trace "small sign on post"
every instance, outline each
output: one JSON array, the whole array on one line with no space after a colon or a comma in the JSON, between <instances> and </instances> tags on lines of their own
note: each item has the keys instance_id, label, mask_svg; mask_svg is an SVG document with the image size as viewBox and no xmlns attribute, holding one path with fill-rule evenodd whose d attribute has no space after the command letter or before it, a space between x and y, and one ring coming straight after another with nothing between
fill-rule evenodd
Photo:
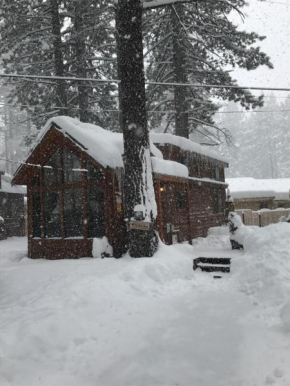
<instances>
[{"instance_id":1,"label":"small sign on post","mask_svg":"<svg viewBox=\"0 0 290 386\"><path fill-rule=\"evenodd\" d=\"M130 231L131 230L138 230L149 231L151 229L152 225L152 223L151 222L137 221L131 221L129 224Z\"/></svg>"}]
</instances>

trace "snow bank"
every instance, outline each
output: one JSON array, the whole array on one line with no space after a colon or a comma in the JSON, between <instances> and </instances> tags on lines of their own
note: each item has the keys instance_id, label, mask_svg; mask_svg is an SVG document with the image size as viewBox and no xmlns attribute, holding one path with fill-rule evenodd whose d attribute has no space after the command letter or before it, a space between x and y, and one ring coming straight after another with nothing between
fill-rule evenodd
<instances>
[{"instance_id":1,"label":"snow bank","mask_svg":"<svg viewBox=\"0 0 290 386\"><path fill-rule=\"evenodd\" d=\"M153 172L155 173L174 176L179 177L188 178L189 174L188 169L186 166L176 162L167 160L159 159L155 157L151 157L152 163Z\"/></svg>"},{"instance_id":2,"label":"snow bank","mask_svg":"<svg viewBox=\"0 0 290 386\"><path fill-rule=\"evenodd\" d=\"M108 241L107 237L104 236L102 239L98 238L94 238L93 241L93 245L92 254L94 258L103 258L107 256L113 256L113 250L111 246Z\"/></svg>"},{"instance_id":3,"label":"snow bank","mask_svg":"<svg viewBox=\"0 0 290 386\"><path fill-rule=\"evenodd\" d=\"M0 336L1 348L5 354L1 361L0 384L4 386L42 386L62 385L79 386L128 384L126 380L126 374L122 373L122 362L125 361L125 368L129 371L131 367L127 362L134 363L137 357L141 360L139 351L148 343L148 332L152 330L152 340L160 334L159 329L176 311L164 301L172 296L181 296L192 289L192 246L186 245L166 246L162 244L153 258L133 259L127 256L121 259L110 258L49 261L45 260L31 260L24 257L23 242L21 258L16 243L17 239L1 241L0 254L0 263L3 268L1 274L1 306L0 325L4 332ZM101 377L106 377L106 370L110 379L116 378L116 381L107 382ZM136 375L147 373L140 368ZM137 379L131 384L140 384Z\"/></svg>"},{"instance_id":4,"label":"snow bank","mask_svg":"<svg viewBox=\"0 0 290 386\"><path fill-rule=\"evenodd\" d=\"M232 265L233 279L237 284L241 291L254 298L257 303L261 303L264 307L277 308L280 310L285 307L281 315L285 328L288 328L289 315L290 279L290 224L286 223L277 223L261 228L252 229L251 231L243 235L242 243L244 247L245 254L243 259L236 259L232 261Z\"/></svg>"},{"instance_id":5,"label":"snow bank","mask_svg":"<svg viewBox=\"0 0 290 386\"><path fill-rule=\"evenodd\" d=\"M228 226L216 226L218 227L213 227L209 228L207 233L210 237L210 235L219 236L229 236L229 230Z\"/></svg>"}]
</instances>

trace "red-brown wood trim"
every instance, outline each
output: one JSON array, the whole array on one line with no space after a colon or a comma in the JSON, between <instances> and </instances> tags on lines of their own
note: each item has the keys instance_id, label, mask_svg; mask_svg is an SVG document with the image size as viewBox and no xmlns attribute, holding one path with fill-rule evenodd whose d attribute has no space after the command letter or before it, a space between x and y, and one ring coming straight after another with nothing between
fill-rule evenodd
<instances>
[{"instance_id":1,"label":"red-brown wood trim","mask_svg":"<svg viewBox=\"0 0 290 386\"><path fill-rule=\"evenodd\" d=\"M86 187L87 183L87 177L86 172L82 172L82 204L83 224L83 235L86 240L88 236L88 230L87 211L87 191ZM85 169L85 161L82 157L81 162L81 168L84 169Z\"/></svg>"},{"instance_id":2,"label":"red-brown wood trim","mask_svg":"<svg viewBox=\"0 0 290 386\"><path fill-rule=\"evenodd\" d=\"M169 182L176 183L186 183L187 181L187 179L180 177L176 177L167 175L157 174L154 173L153 178L153 179L158 180Z\"/></svg>"},{"instance_id":3,"label":"red-brown wood trim","mask_svg":"<svg viewBox=\"0 0 290 386\"><path fill-rule=\"evenodd\" d=\"M31 257L31 240L33 235L32 230L32 193L29 187L28 186L27 193L27 220L28 246L28 256Z\"/></svg>"},{"instance_id":4,"label":"red-brown wood trim","mask_svg":"<svg viewBox=\"0 0 290 386\"><path fill-rule=\"evenodd\" d=\"M162 194L160 189L161 187L160 180L158 180L157 183L157 200L158 216L157 216L159 232L159 236L162 241L164 241L164 232L163 225L164 227L163 220L163 214L162 201L161 194Z\"/></svg>"},{"instance_id":5,"label":"red-brown wood trim","mask_svg":"<svg viewBox=\"0 0 290 386\"><path fill-rule=\"evenodd\" d=\"M44 194L42 190L43 182L43 171L41 168L40 177L40 198L41 216L41 237L43 240L44 236L44 199L43 194Z\"/></svg>"},{"instance_id":6,"label":"red-brown wood trim","mask_svg":"<svg viewBox=\"0 0 290 386\"><path fill-rule=\"evenodd\" d=\"M64 204L64 194L63 189L61 184L60 186L56 187L55 186L55 190L59 191L60 205L60 209L61 227L62 239L66 238L65 237L65 223ZM63 148L59 149L60 155L59 160L60 158L60 164L59 166L60 168L58 172L59 176L59 180L62 185L64 176L63 169L63 158L62 149ZM43 187L42 189L45 189L46 187L45 188Z\"/></svg>"},{"instance_id":7,"label":"red-brown wood trim","mask_svg":"<svg viewBox=\"0 0 290 386\"><path fill-rule=\"evenodd\" d=\"M106 169L104 175L103 187L104 195L104 218L105 234L109 239L110 237L110 223L109 219L110 213L109 202L110 202L109 198L110 194L109 189L110 178L111 178L110 174L109 169Z\"/></svg>"},{"instance_id":8,"label":"red-brown wood trim","mask_svg":"<svg viewBox=\"0 0 290 386\"><path fill-rule=\"evenodd\" d=\"M186 198L187 204L188 222L188 240L190 245L192 245L191 228L190 211L190 200L189 185L187 182L186 187Z\"/></svg>"}]
</instances>

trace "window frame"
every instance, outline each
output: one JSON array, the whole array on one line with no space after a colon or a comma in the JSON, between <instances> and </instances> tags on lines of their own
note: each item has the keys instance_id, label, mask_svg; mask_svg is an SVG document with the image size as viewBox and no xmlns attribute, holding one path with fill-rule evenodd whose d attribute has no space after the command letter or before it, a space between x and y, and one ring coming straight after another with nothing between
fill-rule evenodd
<instances>
[{"instance_id":1,"label":"window frame","mask_svg":"<svg viewBox=\"0 0 290 386\"><path fill-rule=\"evenodd\" d=\"M58 178L59 184L55 185L45 185L44 180L43 166L39 174L40 184L36 186L33 182L29 187L30 209L31 220L30 225L29 237L33 239L39 239L48 240L56 238L56 237L45 237L44 232L44 208L44 196L46 192L57 191L59 194L60 220L61 237L57 237L59 239L86 239L94 237L88 237L87 192L91 186L98 186L102 188L104 201L103 210L103 222L104 236L107 228L106 219L106 169L93 160L86 154L77 149L76 151L71 143L65 143L50 153L47 162L55 152L59 150L59 163ZM82 228L81 236L66 236L65 221L65 206L64 199L65 191L69 189L81 189L82 197L81 196L82 206L83 230ZM79 181L67 182L64 181L64 177L63 148L65 147L75 155L79 157L81 168L80 172L82 177ZM33 227L33 196L37 192L40 196L40 212L39 217L40 221L41 237L34 236ZM98 179L89 179L87 169L88 163L92 168L97 170Z\"/></svg>"},{"instance_id":2,"label":"window frame","mask_svg":"<svg viewBox=\"0 0 290 386\"><path fill-rule=\"evenodd\" d=\"M186 191L180 191L176 190L175 193L175 198L176 206L175 204L176 210L183 210L187 208L187 195Z\"/></svg>"},{"instance_id":3,"label":"window frame","mask_svg":"<svg viewBox=\"0 0 290 386\"><path fill-rule=\"evenodd\" d=\"M214 191L214 204L213 206L214 210L214 214L222 214L223 212L224 207L223 202L223 196L222 192L218 191Z\"/></svg>"}]
</instances>

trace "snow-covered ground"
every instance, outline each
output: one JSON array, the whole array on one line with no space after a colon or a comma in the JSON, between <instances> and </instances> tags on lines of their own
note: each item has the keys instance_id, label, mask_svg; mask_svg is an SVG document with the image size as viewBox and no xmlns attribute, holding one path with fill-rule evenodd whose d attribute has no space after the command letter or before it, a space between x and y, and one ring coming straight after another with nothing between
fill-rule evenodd
<instances>
[{"instance_id":1,"label":"snow-covered ground","mask_svg":"<svg viewBox=\"0 0 290 386\"><path fill-rule=\"evenodd\" d=\"M0 324L1 332L0 339L1 359L0 386L117 386L255 386L267 385L290 386L290 224L282 223L256 230L255 236L245 244L245 252L230 250L229 237L222 228L212 229L208 238L195 240L193 247L188 245L161 246L155 258L133 259L127 257L117 260L112 258L51 261L26 259L26 239L14 238L0 242L1 286L0 300L1 310ZM196 256L232 256L232 272L221 279L213 279L210 274L192 270L192 259Z\"/></svg>"}]
</instances>

